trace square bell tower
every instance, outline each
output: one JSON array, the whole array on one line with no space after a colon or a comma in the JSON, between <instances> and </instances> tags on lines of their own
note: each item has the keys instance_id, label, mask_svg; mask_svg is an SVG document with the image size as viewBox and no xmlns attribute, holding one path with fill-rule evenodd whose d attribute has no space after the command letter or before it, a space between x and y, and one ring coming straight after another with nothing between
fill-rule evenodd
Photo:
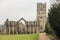
<instances>
[{"instance_id":1,"label":"square bell tower","mask_svg":"<svg viewBox=\"0 0 60 40\"><path fill-rule=\"evenodd\" d=\"M42 4L44 3L37 3L37 21L39 25L40 29L39 27L39 32L44 32L45 31L45 27L46 21L47 20L46 17L46 3Z\"/></svg>"}]
</instances>

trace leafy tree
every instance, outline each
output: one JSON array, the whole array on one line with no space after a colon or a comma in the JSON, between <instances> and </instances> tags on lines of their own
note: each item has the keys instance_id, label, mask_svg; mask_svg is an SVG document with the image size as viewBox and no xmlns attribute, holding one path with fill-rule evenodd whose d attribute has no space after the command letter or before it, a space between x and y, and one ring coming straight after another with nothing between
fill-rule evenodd
<instances>
[{"instance_id":1,"label":"leafy tree","mask_svg":"<svg viewBox=\"0 0 60 40\"><path fill-rule=\"evenodd\" d=\"M53 30L50 26L49 22L47 22L45 28L45 32L48 34L55 34Z\"/></svg>"},{"instance_id":2,"label":"leafy tree","mask_svg":"<svg viewBox=\"0 0 60 40\"><path fill-rule=\"evenodd\" d=\"M55 32L55 33L60 39L60 4L56 5L52 5L51 9L49 10L48 17L49 22L51 27Z\"/></svg>"}]
</instances>

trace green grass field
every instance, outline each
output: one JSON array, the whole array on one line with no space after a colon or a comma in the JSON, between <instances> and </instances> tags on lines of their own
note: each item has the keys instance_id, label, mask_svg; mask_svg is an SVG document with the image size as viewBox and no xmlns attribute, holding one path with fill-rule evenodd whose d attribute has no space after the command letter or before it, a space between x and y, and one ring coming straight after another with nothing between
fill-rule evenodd
<instances>
[{"instance_id":1,"label":"green grass field","mask_svg":"<svg viewBox=\"0 0 60 40\"><path fill-rule=\"evenodd\" d=\"M0 40L38 40L38 34L21 34L19 35L0 35Z\"/></svg>"}]
</instances>

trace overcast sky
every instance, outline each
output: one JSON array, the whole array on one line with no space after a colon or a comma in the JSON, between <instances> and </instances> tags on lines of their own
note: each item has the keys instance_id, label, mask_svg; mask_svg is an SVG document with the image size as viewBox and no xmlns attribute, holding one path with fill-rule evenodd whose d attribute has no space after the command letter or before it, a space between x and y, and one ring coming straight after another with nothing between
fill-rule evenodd
<instances>
[{"instance_id":1,"label":"overcast sky","mask_svg":"<svg viewBox=\"0 0 60 40\"><path fill-rule=\"evenodd\" d=\"M50 2L49 0L0 0L0 24L4 24L4 22L5 22L7 18L12 21L17 21L22 17L27 20L30 21L28 20L33 20L31 21L36 20L36 15L37 14L36 7L37 9L36 5L38 1L39 3L42 2L44 3L45 1L47 4L47 8L49 8Z\"/></svg>"}]
</instances>

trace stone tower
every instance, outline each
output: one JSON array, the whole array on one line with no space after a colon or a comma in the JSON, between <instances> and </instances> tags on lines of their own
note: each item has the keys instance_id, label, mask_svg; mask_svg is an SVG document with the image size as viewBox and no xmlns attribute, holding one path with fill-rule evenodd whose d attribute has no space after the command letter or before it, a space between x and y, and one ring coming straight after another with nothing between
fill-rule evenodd
<instances>
[{"instance_id":1,"label":"stone tower","mask_svg":"<svg viewBox=\"0 0 60 40\"><path fill-rule=\"evenodd\" d=\"M46 3L42 4L44 3L37 3L37 19L40 29L39 31L42 32L46 31L45 30L46 18Z\"/></svg>"}]
</instances>

